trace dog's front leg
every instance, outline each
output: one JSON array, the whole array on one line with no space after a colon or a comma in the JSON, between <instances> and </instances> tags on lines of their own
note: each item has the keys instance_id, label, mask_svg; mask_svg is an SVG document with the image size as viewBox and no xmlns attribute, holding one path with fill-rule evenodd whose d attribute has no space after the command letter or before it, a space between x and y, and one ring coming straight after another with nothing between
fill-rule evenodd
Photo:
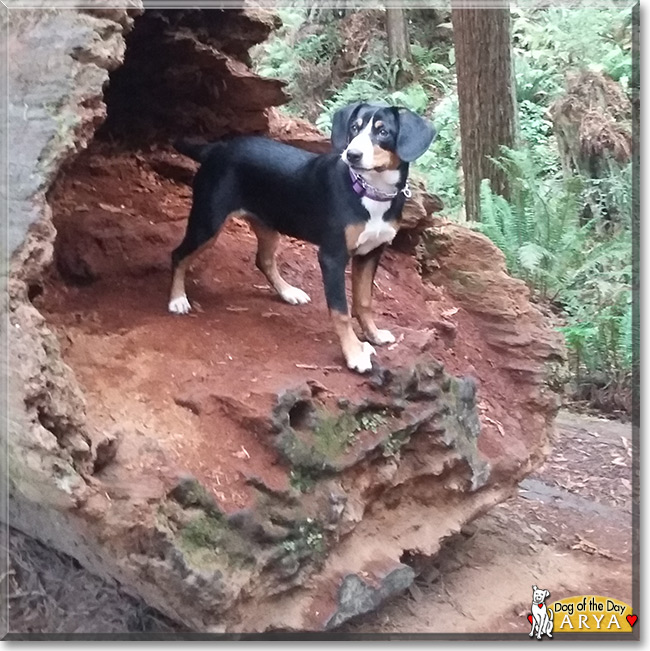
<instances>
[{"instance_id":1,"label":"dog's front leg","mask_svg":"<svg viewBox=\"0 0 650 651\"><path fill-rule=\"evenodd\" d=\"M364 373L372 367L371 356L375 351L369 343L360 341L353 330L351 317L348 308L345 287L345 270L348 260L348 255L344 248L340 247L335 252L321 247L318 256L322 274L327 303L335 330L340 342L343 354L349 369Z\"/></svg>"},{"instance_id":2,"label":"dog's front leg","mask_svg":"<svg viewBox=\"0 0 650 651\"><path fill-rule=\"evenodd\" d=\"M372 297L374 278L384 246L380 246L364 256L352 256L352 283L353 313L356 317L365 335L371 343L380 345L394 342L395 338L389 330L379 330L375 324L372 312Z\"/></svg>"},{"instance_id":3,"label":"dog's front leg","mask_svg":"<svg viewBox=\"0 0 650 651\"><path fill-rule=\"evenodd\" d=\"M533 637L535 633L535 619L533 614L532 618L531 629L529 636L529 637Z\"/></svg>"}]
</instances>

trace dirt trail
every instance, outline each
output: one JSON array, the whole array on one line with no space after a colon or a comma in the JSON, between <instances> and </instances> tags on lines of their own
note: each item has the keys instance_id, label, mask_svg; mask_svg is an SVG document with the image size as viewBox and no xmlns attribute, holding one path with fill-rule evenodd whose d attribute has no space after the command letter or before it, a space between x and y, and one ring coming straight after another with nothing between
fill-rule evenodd
<instances>
[{"instance_id":1,"label":"dirt trail","mask_svg":"<svg viewBox=\"0 0 650 651\"><path fill-rule=\"evenodd\" d=\"M527 633L530 585L537 584L551 591L553 600L571 595L593 593L632 602L631 427L621 423L562 412L558 419L558 435L554 450L541 470L521 483L519 496L499 506L470 525L446 545L433 566L429 564L408 593L396 598L373 614L348 623L342 630L348 633ZM63 557L35 543L26 544L22 534L12 534L11 623L12 631L36 631L118 632L131 631L170 632L174 625L137 603L113 586L108 586ZM32 589L37 585L46 588L41 595ZM66 581L53 575L65 571Z\"/></svg>"}]
</instances>

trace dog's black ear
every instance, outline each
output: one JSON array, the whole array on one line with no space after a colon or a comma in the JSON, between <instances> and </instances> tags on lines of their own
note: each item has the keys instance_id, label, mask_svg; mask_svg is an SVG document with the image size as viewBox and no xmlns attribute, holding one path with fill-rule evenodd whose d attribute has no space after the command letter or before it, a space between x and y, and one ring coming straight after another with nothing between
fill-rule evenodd
<instances>
[{"instance_id":1,"label":"dog's black ear","mask_svg":"<svg viewBox=\"0 0 650 651\"><path fill-rule=\"evenodd\" d=\"M396 146L398 156L405 162L411 162L418 158L425 153L433 141L436 135L436 131L430 123L421 117L409 110L404 108L399 108L397 112L399 124L399 129Z\"/></svg>"},{"instance_id":2,"label":"dog's black ear","mask_svg":"<svg viewBox=\"0 0 650 651\"><path fill-rule=\"evenodd\" d=\"M551 595L551 593L547 590L545 590L546 597L550 597Z\"/></svg>"},{"instance_id":3,"label":"dog's black ear","mask_svg":"<svg viewBox=\"0 0 650 651\"><path fill-rule=\"evenodd\" d=\"M342 108L336 111L333 117L331 133L331 142L334 150L338 152L342 152L348 144L348 131L351 118L363 103L355 103Z\"/></svg>"}]
</instances>

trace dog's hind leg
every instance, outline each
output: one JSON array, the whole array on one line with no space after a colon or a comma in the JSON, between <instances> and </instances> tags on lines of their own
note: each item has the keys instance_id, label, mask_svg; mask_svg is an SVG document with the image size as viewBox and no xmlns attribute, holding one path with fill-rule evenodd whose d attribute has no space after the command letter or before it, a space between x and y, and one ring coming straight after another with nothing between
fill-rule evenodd
<instances>
[{"instance_id":1,"label":"dog's hind leg","mask_svg":"<svg viewBox=\"0 0 650 651\"><path fill-rule=\"evenodd\" d=\"M170 312L178 314L185 314L189 312L191 307L186 294L185 283L186 272L193 260L210 244L215 240L221 228L228 217L232 212L230 202L209 187L205 180L197 175L193 202L184 239L181 243L172 253L172 282L168 308Z\"/></svg>"},{"instance_id":2,"label":"dog's hind leg","mask_svg":"<svg viewBox=\"0 0 650 651\"><path fill-rule=\"evenodd\" d=\"M249 222L257 237L258 245L256 260L256 266L264 275L283 300L293 305L309 303L311 299L304 291L287 283L281 276L277 267L276 254L280 236L278 232L268 227L255 218L250 217Z\"/></svg>"},{"instance_id":3,"label":"dog's hind leg","mask_svg":"<svg viewBox=\"0 0 650 651\"><path fill-rule=\"evenodd\" d=\"M217 233L202 237L198 237L193 233L188 239L187 235L180 245L172 252L172 284L168 306L168 310L173 313L180 314L185 314L189 312L191 308L189 301L186 294L185 283L185 278L186 272L192 262L212 241L216 236Z\"/></svg>"}]
</instances>

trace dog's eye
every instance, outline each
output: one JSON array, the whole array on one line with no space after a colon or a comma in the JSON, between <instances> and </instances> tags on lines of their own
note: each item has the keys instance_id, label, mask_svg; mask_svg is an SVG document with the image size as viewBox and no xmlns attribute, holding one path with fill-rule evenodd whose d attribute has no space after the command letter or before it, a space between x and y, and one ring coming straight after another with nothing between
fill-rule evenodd
<instances>
[{"instance_id":1,"label":"dog's eye","mask_svg":"<svg viewBox=\"0 0 650 651\"><path fill-rule=\"evenodd\" d=\"M352 134L356 134L358 132L359 128L357 124L355 122L350 128L350 130Z\"/></svg>"},{"instance_id":2,"label":"dog's eye","mask_svg":"<svg viewBox=\"0 0 650 651\"><path fill-rule=\"evenodd\" d=\"M385 138L389 135L386 129L383 128L379 130L378 135L383 138Z\"/></svg>"}]
</instances>

